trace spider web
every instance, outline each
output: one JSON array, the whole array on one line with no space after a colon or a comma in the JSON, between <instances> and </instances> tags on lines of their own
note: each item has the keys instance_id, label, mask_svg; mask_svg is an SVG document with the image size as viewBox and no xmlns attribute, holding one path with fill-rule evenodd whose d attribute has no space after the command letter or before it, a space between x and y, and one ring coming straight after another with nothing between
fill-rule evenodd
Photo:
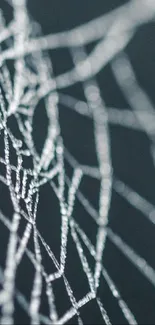
<instances>
[{"instance_id":1,"label":"spider web","mask_svg":"<svg viewBox=\"0 0 155 325\"><path fill-rule=\"evenodd\" d=\"M153 105L149 97L139 84L130 57L125 51L140 27L153 19L155 14L155 1L131 1L110 11L102 16L71 30L45 36L42 33L40 25L33 20L28 11L26 0L13 0L6 3L12 15L9 23L5 17L5 9L0 16L0 40L1 48L0 61L1 65L0 82L0 142L1 146L0 159L1 172L0 177L2 198L0 215L1 225L5 243L1 260L0 276L1 288L0 294L1 316L1 324L11 324L15 322L14 314L20 308L27 314L32 324L63 324L76 319L80 325L88 321L83 319L81 310L94 301L101 316L101 321L108 325L112 323L111 317L104 304L101 282L105 282L110 291L111 298L116 300L117 306L121 311L124 322L131 324L137 324L136 316L127 304L104 262L105 249L107 241L111 242L134 266L152 286L155 286L155 272L153 267L120 235L111 228L109 221L113 190L117 193L135 209L140 211L152 225L155 223L154 204L116 176L111 156L113 150L109 128L112 124L119 128L124 128L145 134L149 140L150 160L154 162L154 129L155 114ZM108 64L111 68L111 72L128 105L126 109L107 106L97 77ZM61 74L55 75L51 52L62 48L62 63L63 61L63 50L69 52L71 68ZM18 282L22 262L26 271L26 286ZM65 310L61 311L61 299L67 301ZM79 87L79 98L74 95L74 85ZM43 223L47 223L47 229L43 228ZM46 308L41 307L46 300ZM30 267L25 266L24 258ZM7 195L3 201L3 192ZM91 43L91 51L87 48ZM39 111L41 117L37 117Z\"/></svg>"}]
</instances>

